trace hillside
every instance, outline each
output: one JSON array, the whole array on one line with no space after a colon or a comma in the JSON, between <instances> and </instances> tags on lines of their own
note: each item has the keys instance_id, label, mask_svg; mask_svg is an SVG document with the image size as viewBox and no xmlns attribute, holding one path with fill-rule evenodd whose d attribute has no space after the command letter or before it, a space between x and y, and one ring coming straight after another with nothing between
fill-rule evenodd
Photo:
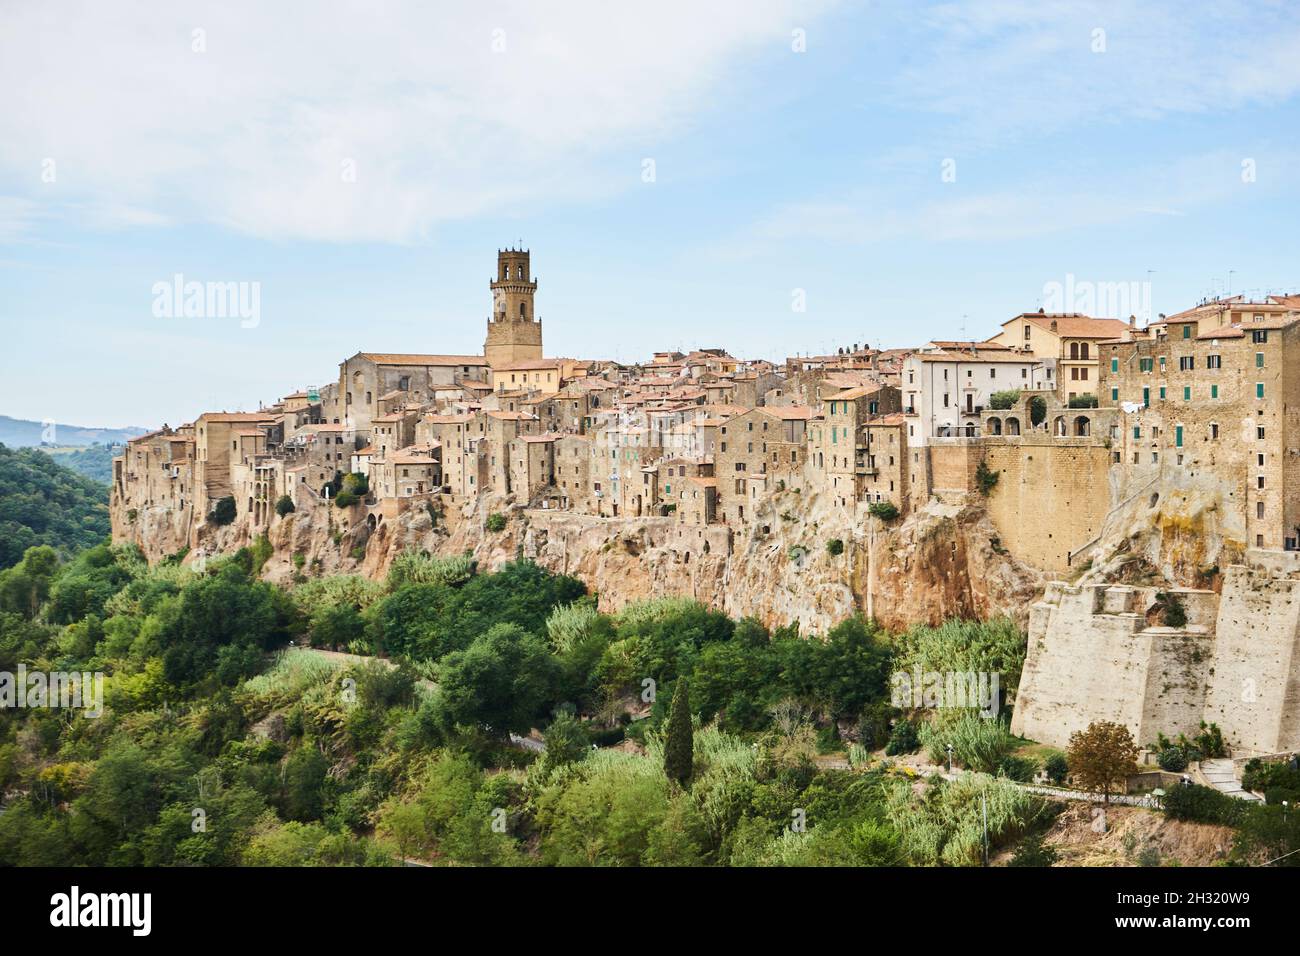
<instances>
[{"instance_id":1,"label":"hillside","mask_svg":"<svg viewBox=\"0 0 1300 956\"><path fill-rule=\"evenodd\" d=\"M20 560L25 550L33 545L48 544L60 551L71 552L97 544L109 535L108 488L61 465L44 452L34 449L11 449L0 443L0 568L8 567Z\"/></svg>"},{"instance_id":2,"label":"hillside","mask_svg":"<svg viewBox=\"0 0 1300 956\"><path fill-rule=\"evenodd\" d=\"M42 449L58 463L84 476L107 486L111 482L113 456L121 453L122 446L96 443L87 447L68 446Z\"/></svg>"},{"instance_id":3,"label":"hillside","mask_svg":"<svg viewBox=\"0 0 1300 956\"><path fill-rule=\"evenodd\" d=\"M148 429L135 427L119 428L99 428L54 423L52 435L47 433L48 426L38 421L17 419L9 416L0 415L0 443L12 448L34 447L44 444L53 444L59 446L89 446L95 444L118 444L145 433Z\"/></svg>"}]
</instances>

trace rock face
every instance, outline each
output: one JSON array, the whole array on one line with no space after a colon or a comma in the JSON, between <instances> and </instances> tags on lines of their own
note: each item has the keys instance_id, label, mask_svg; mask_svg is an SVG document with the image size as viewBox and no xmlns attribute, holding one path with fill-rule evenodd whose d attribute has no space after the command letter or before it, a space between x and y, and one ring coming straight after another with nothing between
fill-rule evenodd
<instances>
[{"instance_id":1,"label":"rock face","mask_svg":"<svg viewBox=\"0 0 1300 956\"><path fill-rule=\"evenodd\" d=\"M773 627L797 624L803 631L820 633L857 611L871 615L891 630L952 617L1024 616L1045 582L1041 574L1019 564L997 544L997 535L978 501L963 505L934 504L892 524L835 507L830 497L785 490L759 504L750 523L735 531L723 525L688 527L672 517L606 518L520 507L508 499L476 498L458 504L448 497L429 505L422 500L369 509L306 505L288 516L273 519L265 533L274 553L263 569L265 579L286 584L298 574L358 573L379 579L396 556L409 548L436 554L470 553L489 569L517 557L529 557L550 570L580 577L599 597L601 609L615 610L632 600L665 595L689 596L737 616L752 616ZM224 529L200 524L188 542L178 535L153 533L167 518L161 515L114 520L115 540L134 540L152 561L190 546L187 562L250 546L258 536L242 519ZM486 516L495 512L508 516L504 531L486 531ZM839 554L827 546L839 540Z\"/></svg>"}]
</instances>

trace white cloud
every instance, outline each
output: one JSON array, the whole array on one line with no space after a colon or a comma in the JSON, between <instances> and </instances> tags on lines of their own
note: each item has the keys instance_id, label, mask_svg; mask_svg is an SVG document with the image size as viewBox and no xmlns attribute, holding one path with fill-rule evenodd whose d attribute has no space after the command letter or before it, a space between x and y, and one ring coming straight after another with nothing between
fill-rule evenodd
<instances>
[{"instance_id":1,"label":"white cloud","mask_svg":"<svg viewBox=\"0 0 1300 956\"><path fill-rule=\"evenodd\" d=\"M744 58L762 50L773 57L788 53L791 28L807 25L829 0L725 0L627 5L585 1L562 3L267 3L8 4L0 14L0 80L7 104L0 111L0 171L31 198L93 212L95 222L209 221L263 237L398 241L414 240L441 222L546 200L592 197L636 184L644 149L690 125L703 111L721 107L742 79ZM58 183L37 192L44 158L57 160ZM344 180L347 162L354 164L355 183ZM199 29L205 51L193 51Z\"/></svg>"},{"instance_id":2,"label":"white cloud","mask_svg":"<svg viewBox=\"0 0 1300 956\"><path fill-rule=\"evenodd\" d=\"M910 5L894 15L912 57L891 84L891 99L900 107L952 115L967 144L1004 143L1008 134L1064 130L1083 122L1152 118L1179 113L1217 112L1279 102L1300 93L1300 25L1293 3L1221 0L1212 5L1189 5L1181 0L1148 0L1136 5L1097 0L993 0L982 3L945 3L927 7L920 15Z\"/></svg>"}]
</instances>

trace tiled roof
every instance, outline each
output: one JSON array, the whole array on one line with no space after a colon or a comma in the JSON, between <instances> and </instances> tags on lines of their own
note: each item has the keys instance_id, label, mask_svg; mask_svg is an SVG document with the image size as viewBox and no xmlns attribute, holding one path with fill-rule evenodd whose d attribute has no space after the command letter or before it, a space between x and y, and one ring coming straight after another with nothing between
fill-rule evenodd
<instances>
[{"instance_id":1,"label":"tiled roof","mask_svg":"<svg viewBox=\"0 0 1300 956\"><path fill-rule=\"evenodd\" d=\"M362 353L357 356L379 365L442 366L482 366L486 363L483 356L403 353Z\"/></svg>"}]
</instances>

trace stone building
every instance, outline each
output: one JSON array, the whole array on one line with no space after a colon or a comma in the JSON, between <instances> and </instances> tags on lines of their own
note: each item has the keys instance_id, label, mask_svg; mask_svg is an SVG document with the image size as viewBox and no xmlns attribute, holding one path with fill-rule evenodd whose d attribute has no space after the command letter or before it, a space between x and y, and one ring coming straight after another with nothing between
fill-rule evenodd
<instances>
[{"instance_id":1,"label":"stone building","mask_svg":"<svg viewBox=\"0 0 1300 956\"><path fill-rule=\"evenodd\" d=\"M1125 322L1118 319L1097 318L1075 313L1040 313L1023 313L1003 323L1001 332L989 340L990 344L1001 345L1044 360L1043 378L1025 386L1030 388L1057 387L1066 401L1084 394L1096 394L1099 377L1099 342L1130 337L1135 328L1135 319Z\"/></svg>"},{"instance_id":2,"label":"stone building","mask_svg":"<svg viewBox=\"0 0 1300 956\"><path fill-rule=\"evenodd\" d=\"M1230 526L1241 530L1243 547L1297 550L1300 519L1300 457L1294 454L1288 439L1300 424L1300 383L1295 356L1300 355L1300 315L1260 313L1240 322L1209 329L1195 315L1153 326L1146 337L1103 344L1101 380L1104 399L1119 410L1118 432L1112 452L1122 496L1171 473L1201 476L1202 482L1221 481L1224 490L1221 506Z\"/></svg>"},{"instance_id":3,"label":"stone building","mask_svg":"<svg viewBox=\"0 0 1300 956\"><path fill-rule=\"evenodd\" d=\"M530 253L526 250L499 250L497 277L489 283L493 296L493 310L488 322L484 351L485 363L493 369L517 363L539 361L543 358L541 321L536 315L534 301L537 285L530 272Z\"/></svg>"}]
</instances>

